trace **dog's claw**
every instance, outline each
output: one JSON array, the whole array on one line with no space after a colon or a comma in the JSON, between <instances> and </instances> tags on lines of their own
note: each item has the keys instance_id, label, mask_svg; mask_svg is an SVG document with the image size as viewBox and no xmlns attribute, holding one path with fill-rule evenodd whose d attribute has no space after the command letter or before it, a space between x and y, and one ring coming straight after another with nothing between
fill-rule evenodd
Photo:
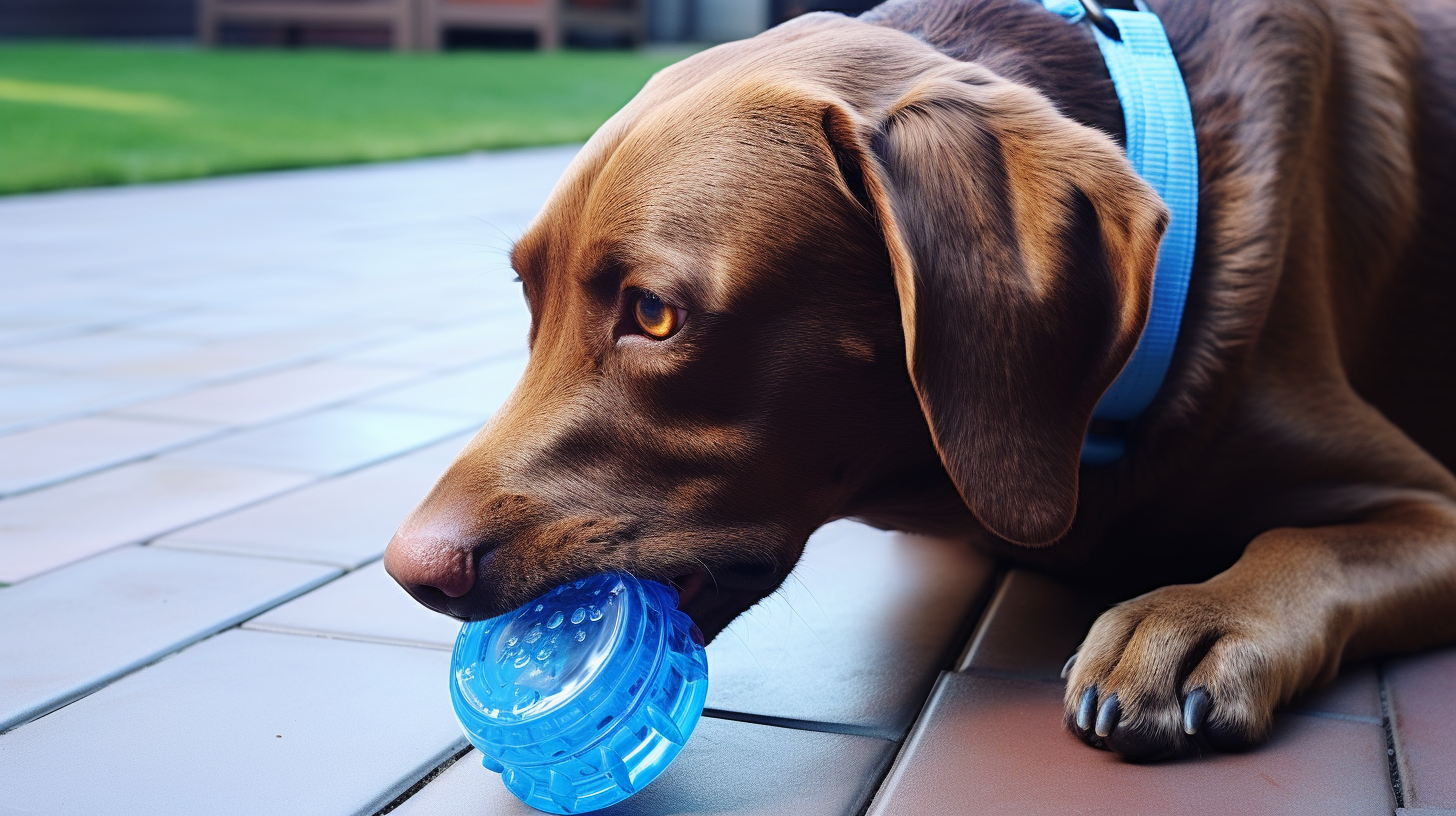
<instances>
[{"instance_id":1,"label":"dog's claw","mask_svg":"<svg viewBox=\"0 0 1456 816\"><path fill-rule=\"evenodd\" d=\"M1115 691L1104 700L1097 714L1094 731L1097 736L1104 738L1110 736L1116 727L1121 715L1121 711Z\"/></svg>"},{"instance_id":2,"label":"dog's claw","mask_svg":"<svg viewBox=\"0 0 1456 816\"><path fill-rule=\"evenodd\" d=\"M1086 732L1092 730L1097 701L1097 691L1096 686L1090 686L1084 692L1079 702L1075 720L1077 726L1081 731Z\"/></svg>"},{"instance_id":3,"label":"dog's claw","mask_svg":"<svg viewBox=\"0 0 1456 816\"><path fill-rule=\"evenodd\" d=\"M1078 657L1077 653L1073 653L1066 662L1060 673L1060 678L1064 680L1068 677L1071 672Z\"/></svg>"},{"instance_id":4,"label":"dog's claw","mask_svg":"<svg viewBox=\"0 0 1456 816\"><path fill-rule=\"evenodd\" d=\"M1183 731L1190 736L1196 735L1206 719L1211 703L1211 696L1206 689L1200 686L1190 692L1184 702L1183 711Z\"/></svg>"}]
</instances>

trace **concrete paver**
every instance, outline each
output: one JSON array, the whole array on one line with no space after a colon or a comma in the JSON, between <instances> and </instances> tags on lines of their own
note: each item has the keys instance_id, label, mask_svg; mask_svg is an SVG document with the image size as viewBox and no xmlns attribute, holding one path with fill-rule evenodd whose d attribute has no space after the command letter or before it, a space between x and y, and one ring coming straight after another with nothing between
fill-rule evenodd
<instances>
[{"instance_id":1,"label":"concrete paver","mask_svg":"<svg viewBox=\"0 0 1456 816\"><path fill-rule=\"evenodd\" d=\"M134 331L119 329L112 331L93 333L63 339L18 345L0 349L0 363L37 369L64 372L84 372L195 349L197 344L183 340L140 336Z\"/></svg>"},{"instance_id":2,"label":"concrete paver","mask_svg":"<svg viewBox=\"0 0 1456 816\"><path fill-rule=\"evenodd\" d=\"M169 455L169 460L300 471L324 475L339 473L389 458L472 428L477 424L474 419L410 411L344 406L320 411L243 431L196 445Z\"/></svg>"},{"instance_id":3,"label":"concrete paver","mask_svg":"<svg viewBox=\"0 0 1456 816\"><path fill-rule=\"evenodd\" d=\"M128 546L47 574L0 592L0 653L0 732L62 705L126 673L310 589L339 574L339 570L319 565Z\"/></svg>"},{"instance_id":4,"label":"concrete paver","mask_svg":"<svg viewBox=\"0 0 1456 816\"><path fill-rule=\"evenodd\" d=\"M418 378L413 370L323 361L185 393L165 399L129 406L122 413L126 415L235 426L259 424L343 401Z\"/></svg>"},{"instance_id":5,"label":"concrete paver","mask_svg":"<svg viewBox=\"0 0 1456 816\"><path fill-rule=\"evenodd\" d=\"M156 536L301 485L314 477L304 473L206 463L153 459L97 473L45 489L0 501L0 581L13 583L117 546L146 541Z\"/></svg>"},{"instance_id":6,"label":"concrete paver","mask_svg":"<svg viewBox=\"0 0 1456 816\"><path fill-rule=\"evenodd\" d=\"M503 404L524 370L527 358L523 352L486 363L474 365L449 374L432 377L387 391L361 401L362 406L452 414L469 417L482 424Z\"/></svg>"},{"instance_id":7,"label":"concrete paver","mask_svg":"<svg viewBox=\"0 0 1456 816\"><path fill-rule=\"evenodd\" d=\"M1089 749L1062 727L1062 684L1042 681L945 673L869 811L870 816L999 813L1165 814L1198 816L1276 814L1387 816L1395 805L1385 766L1385 738L1379 724L1291 714L1279 716L1270 742L1245 754L1208 754L1196 760L1142 765L1123 762L1111 753Z\"/></svg>"},{"instance_id":8,"label":"concrete paver","mask_svg":"<svg viewBox=\"0 0 1456 816\"><path fill-rule=\"evenodd\" d=\"M374 813L463 748L443 682L456 624L410 602L376 562L394 528L508 393L524 365L528 316L504 254L511 236L528 222L575 151L572 147L0 199L0 494L0 543L0 603L0 718L25 722L0 736L0 809L43 812ZM1016 569L1007 574L969 644L961 644L991 583L991 565L959 543L883 534L844 522L820 532L785 589L734 623L710 648L710 710L682 757L658 782L610 813L861 813L873 795L872 813L1089 812L1389 813L1393 808L1376 665L1351 666L1331 688L1291 703L1269 745L1247 754L1137 767L1082 746L1061 728L1059 670L1097 610L1053 583ZM1441 653L1381 666L1409 813L1452 813L1449 741L1442 738L1453 668ZM473 752L405 800L397 813L520 811Z\"/></svg>"},{"instance_id":9,"label":"concrete paver","mask_svg":"<svg viewBox=\"0 0 1456 816\"><path fill-rule=\"evenodd\" d=\"M730 813L757 816L852 816L860 812L894 751L894 742L867 737L797 730L704 717L678 758L658 779L627 800L597 812L604 816L669 816L680 814ZM472 750L392 812L401 816L433 816L438 813L465 816L530 816L539 813L516 800L505 788L499 775L480 767L481 754Z\"/></svg>"},{"instance_id":10,"label":"concrete paver","mask_svg":"<svg viewBox=\"0 0 1456 816\"><path fill-rule=\"evenodd\" d=\"M465 745L446 696L439 694L450 656L441 651L233 629L128 676L54 713L0 736L0 801L11 812L52 814L140 813L157 814L348 814L373 812Z\"/></svg>"},{"instance_id":11,"label":"concrete paver","mask_svg":"<svg viewBox=\"0 0 1456 816\"><path fill-rule=\"evenodd\" d=\"M36 488L151 455L216 434L219 428L212 424L118 416L99 415L42 426L0 437L0 496Z\"/></svg>"},{"instance_id":12,"label":"concrete paver","mask_svg":"<svg viewBox=\"0 0 1456 816\"><path fill-rule=\"evenodd\" d=\"M307 487L185 529L153 542L158 546L277 558L292 558L353 568L380 557L394 530L413 506L419 502L468 439L469 434L456 436L389 461Z\"/></svg>"},{"instance_id":13,"label":"concrete paver","mask_svg":"<svg viewBox=\"0 0 1456 816\"><path fill-rule=\"evenodd\" d=\"M1410 808L1440 809L1456 813L1456 739L1450 726L1456 715L1456 686L1451 679L1456 673L1456 648L1395 661L1388 669L1385 676L1391 707L1393 733L1405 803Z\"/></svg>"},{"instance_id":14,"label":"concrete paver","mask_svg":"<svg viewBox=\"0 0 1456 816\"><path fill-rule=\"evenodd\" d=\"M382 562L376 561L332 582L327 586L297 598L249 621L243 628L447 650L451 650L461 625L459 621L428 609L414 600L385 572Z\"/></svg>"},{"instance_id":15,"label":"concrete paver","mask_svg":"<svg viewBox=\"0 0 1456 816\"><path fill-rule=\"evenodd\" d=\"M344 356L344 360L381 364L408 365L433 371L460 367L526 351L526 341L529 324L524 307L510 303L511 307L478 322L424 333L375 346Z\"/></svg>"},{"instance_id":16,"label":"concrete paver","mask_svg":"<svg viewBox=\"0 0 1456 816\"><path fill-rule=\"evenodd\" d=\"M737 620L708 646L710 678L707 707L771 721L786 720L830 724L858 733L899 740L908 729L941 668L946 664L992 576L992 563L960 541L887 533L845 520L825 526L810 539L803 557L782 589Z\"/></svg>"},{"instance_id":17,"label":"concrete paver","mask_svg":"<svg viewBox=\"0 0 1456 816\"><path fill-rule=\"evenodd\" d=\"M19 382L5 386L5 399L0 402L0 433L9 433L95 413L108 408L161 397L177 391L177 385L170 383L95 376L87 374L60 374L30 370L30 376Z\"/></svg>"}]
</instances>

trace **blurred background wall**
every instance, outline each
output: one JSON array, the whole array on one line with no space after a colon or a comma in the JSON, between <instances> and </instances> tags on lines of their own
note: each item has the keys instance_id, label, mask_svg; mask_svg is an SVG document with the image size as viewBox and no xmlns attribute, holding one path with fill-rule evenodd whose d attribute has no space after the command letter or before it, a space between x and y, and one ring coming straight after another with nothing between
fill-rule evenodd
<instances>
[{"instance_id":1,"label":"blurred background wall","mask_svg":"<svg viewBox=\"0 0 1456 816\"><path fill-rule=\"evenodd\" d=\"M0 0L0 38L180 39L193 37L196 29L196 0ZM808 11L827 10L856 14L877 4L875 0L647 0L649 40L656 42L720 42L748 37L778 23Z\"/></svg>"},{"instance_id":2,"label":"blurred background wall","mask_svg":"<svg viewBox=\"0 0 1456 816\"><path fill-rule=\"evenodd\" d=\"M0 0L0 37L15 38L169 39L191 37L195 31L195 0Z\"/></svg>"}]
</instances>

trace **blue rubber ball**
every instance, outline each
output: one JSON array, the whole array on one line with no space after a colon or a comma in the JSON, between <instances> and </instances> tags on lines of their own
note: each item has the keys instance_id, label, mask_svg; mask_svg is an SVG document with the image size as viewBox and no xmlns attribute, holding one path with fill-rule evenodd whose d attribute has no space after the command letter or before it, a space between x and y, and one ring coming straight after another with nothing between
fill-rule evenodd
<instances>
[{"instance_id":1,"label":"blue rubber ball","mask_svg":"<svg viewBox=\"0 0 1456 816\"><path fill-rule=\"evenodd\" d=\"M666 586L622 573L605 573L564 585L508 614L463 625L454 647L451 672L451 694L456 716L488 769L501 773L506 788L528 805L544 811L565 814L593 811L622 801L657 777L678 754L700 719L707 691L707 662L701 634L684 613L676 609L677 594Z\"/></svg>"}]
</instances>

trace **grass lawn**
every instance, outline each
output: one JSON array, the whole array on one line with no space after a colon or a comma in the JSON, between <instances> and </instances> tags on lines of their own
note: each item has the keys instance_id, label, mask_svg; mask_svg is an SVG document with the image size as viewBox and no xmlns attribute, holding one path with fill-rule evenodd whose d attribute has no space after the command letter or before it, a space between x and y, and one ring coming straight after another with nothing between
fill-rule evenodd
<instances>
[{"instance_id":1,"label":"grass lawn","mask_svg":"<svg viewBox=\"0 0 1456 816\"><path fill-rule=\"evenodd\" d=\"M620 52L464 52L402 55L388 52L224 50L81 44L0 44L0 193L184 178L256 170L357 162L584 140L661 68L684 55Z\"/></svg>"}]
</instances>

